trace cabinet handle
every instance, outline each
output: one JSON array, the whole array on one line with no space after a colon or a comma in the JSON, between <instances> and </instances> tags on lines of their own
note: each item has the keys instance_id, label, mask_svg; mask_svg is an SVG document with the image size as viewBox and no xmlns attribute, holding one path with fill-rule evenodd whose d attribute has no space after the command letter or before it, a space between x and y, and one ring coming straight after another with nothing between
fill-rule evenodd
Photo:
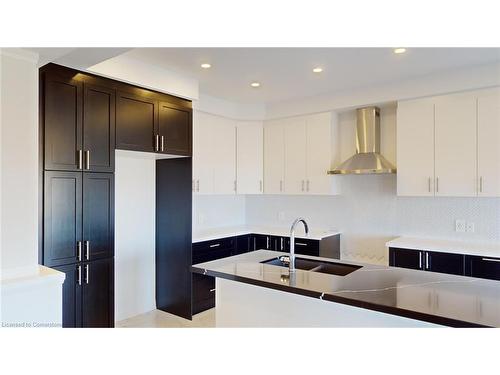
<instances>
[{"instance_id":1,"label":"cabinet handle","mask_svg":"<svg viewBox=\"0 0 500 375\"><path fill-rule=\"evenodd\" d=\"M214 292L217 290L214 288L209 290L211 291L209 292Z\"/></svg>"},{"instance_id":2,"label":"cabinet handle","mask_svg":"<svg viewBox=\"0 0 500 375\"><path fill-rule=\"evenodd\" d=\"M269 249L270 245L269 247L269 238L270 237L266 236L266 249Z\"/></svg>"},{"instance_id":3,"label":"cabinet handle","mask_svg":"<svg viewBox=\"0 0 500 375\"><path fill-rule=\"evenodd\" d=\"M197 188L196 189L198 193L200 190L200 181L198 178L197 183Z\"/></svg>"},{"instance_id":4,"label":"cabinet handle","mask_svg":"<svg viewBox=\"0 0 500 375\"><path fill-rule=\"evenodd\" d=\"M82 243L81 241L77 241L78 261L82 261Z\"/></svg>"},{"instance_id":5,"label":"cabinet handle","mask_svg":"<svg viewBox=\"0 0 500 375\"><path fill-rule=\"evenodd\" d=\"M164 149L164 137L162 134L161 139L161 150L163 153Z\"/></svg>"},{"instance_id":6,"label":"cabinet handle","mask_svg":"<svg viewBox=\"0 0 500 375\"><path fill-rule=\"evenodd\" d=\"M305 182L303 179L301 183L301 189L303 193L304 191Z\"/></svg>"},{"instance_id":7,"label":"cabinet handle","mask_svg":"<svg viewBox=\"0 0 500 375\"><path fill-rule=\"evenodd\" d=\"M86 260L90 260L90 248L89 241L85 241L85 252Z\"/></svg>"},{"instance_id":8,"label":"cabinet handle","mask_svg":"<svg viewBox=\"0 0 500 375\"><path fill-rule=\"evenodd\" d=\"M208 247L212 248L219 247L220 245L220 243L216 243L218 244L213 244Z\"/></svg>"},{"instance_id":9,"label":"cabinet handle","mask_svg":"<svg viewBox=\"0 0 500 375\"><path fill-rule=\"evenodd\" d=\"M155 136L155 151L158 152L159 150L159 136L157 133Z\"/></svg>"},{"instance_id":10,"label":"cabinet handle","mask_svg":"<svg viewBox=\"0 0 500 375\"><path fill-rule=\"evenodd\" d=\"M79 265L78 268L78 285L81 285L82 284L81 280L82 282L81 276L82 278L81 265Z\"/></svg>"},{"instance_id":11,"label":"cabinet handle","mask_svg":"<svg viewBox=\"0 0 500 375\"><path fill-rule=\"evenodd\" d=\"M479 192L482 193L483 191L483 177L481 176L479 180Z\"/></svg>"},{"instance_id":12,"label":"cabinet handle","mask_svg":"<svg viewBox=\"0 0 500 375\"><path fill-rule=\"evenodd\" d=\"M263 183L261 179L259 182L259 189L261 193L263 189Z\"/></svg>"},{"instance_id":13,"label":"cabinet handle","mask_svg":"<svg viewBox=\"0 0 500 375\"><path fill-rule=\"evenodd\" d=\"M426 270L429 270L429 254L426 252L425 266Z\"/></svg>"},{"instance_id":14,"label":"cabinet handle","mask_svg":"<svg viewBox=\"0 0 500 375\"><path fill-rule=\"evenodd\" d=\"M482 258L482 261L496 262L500 262L500 259L488 258Z\"/></svg>"},{"instance_id":15,"label":"cabinet handle","mask_svg":"<svg viewBox=\"0 0 500 375\"><path fill-rule=\"evenodd\" d=\"M90 170L90 152L91 151L87 150L85 152L85 166L86 170Z\"/></svg>"},{"instance_id":16,"label":"cabinet handle","mask_svg":"<svg viewBox=\"0 0 500 375\"><path fill-rule=\"evenodd\" d=\"M436 177L436 191L438 194L439 190L439 177Z\"/></svg>"},{"instance_id":17,"label":"cabinet handle","mask_svg":"<svg viewBox=\"0 0 500 375\"><path fill-rule=\"evenodd\" d=\"M83 152L82 150L78 150L78 164L77 168L81 170L82 168L83 170Z\"/></svg>"},{"instance_id":18,"label":"cabinet handle","mask_svg":"<svg viewBox=\"0 0 500 375\"><path fill-rule=\"evenodd\" d=\"M284 181L280 180L280 192L284 191L283 190L283 182Z\"/></svg>"},{"instance_id":19,"label":"cabinet handle","mask_svg":"<svg viewBox=\"0 0 500 375\"><path fill-rule=\"evenodd\" d=\"M306 182L306 191L309 192L310 188L310 182L308 179Z\"/></svg>"},{"instance_id":20,"label":"cabinet handle","mask_svg":"<svg viewBox=\"0 0 500 375\"><path fill-rule=\"evenodd\" d=\"M419 252L419 269L422 269L422 252Z\"/></svg>"},{"instance_id":21,"label":"cabinet handle","mask_svg":"<svg viewBox=\"0 0 500 375\"><path fill-rule=\"evenodd\" d=\"M307 243L295 242L295 245L303 246L307 246Z\"/></svg>"},{"instance_id":22,"label":"cabinet handle","mask_svg":"<svg viewBox=\"0 0 500 375\"><path fill-rule=\"evenodd\" d=\"M254 243L254 247L253 245L255 251L256 249L256 237L253 238Z\"/></svg>"},{"instance_id":23,"label":"cabinet handle","mask_svg":"<svg viewBox=\"0 0 500 375\"><path fill-rule=\"evenodd\" d=\"M280 242L280 248L282 252L283 250L283 237L281 237Z\"/></svg>"},{"instance_id":24,"label":"cabinet handle","mask_svg":"<svg viewBox=\"0 0 500 375\"><path fill-rule=\"evenodd\" d=\"M237 189L237 182L238 181L234 180L234 190L236 193Z\"/></svg>"},{"instance_id":25,"label":"cabinet handle","mask_svg":"<svg viewBox=\"0 0 500 375\"><path fill-rule=\"evenodd\" d=\"M89 284L89 269L90 265L86 264L88 265L85 265L85 272L86 274L85 279L85 283L88 284Z\"/></svg>"},{"instance_id":26,"label":"cabinet handle","mask_svg":"<svg viewBox=\"0 0 500 375\"><path fill-rule=\"evenodd\" d=\"M428 191L430 194L431 190L431 177L429 177L428 180Z\"/></svg>"}]
</instances>

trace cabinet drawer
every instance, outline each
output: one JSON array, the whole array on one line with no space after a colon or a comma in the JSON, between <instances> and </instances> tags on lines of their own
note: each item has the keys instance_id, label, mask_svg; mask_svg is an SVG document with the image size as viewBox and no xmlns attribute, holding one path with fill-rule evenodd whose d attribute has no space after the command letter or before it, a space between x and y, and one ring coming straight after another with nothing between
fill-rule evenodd
<instances>
[{"instance_id":1,"label":"cabinet drawer","mask_svg":"<svg viewBox=\"0 0 500 375\"><path fill-rule=\"evenodd\" d=\"M419 250L406 249L394 248L389 248L389 265L391 266L404 268L415 269L422 269L423 265L423 252Z\"/></svg>"},{"instance_id":2,"label":"cabinet drawer","mask_svg":"<svg viewBox=\"0 0 500 375\"><path fill-rule=\"evenodd\" d=\"M215 278L210 276L203 275L197 274L193 274L193 301L198 301L210 298L215 296Z\"/></svg>"},{"instance_id":3,"label":"cabinet drawer","mask_svg":"<svg viewBox=\"0 0 500 375\"><path fill-rule=\"evenodd\" d=\"M225 238L201 242L193 243L192 247L193 249L193 253L209 252L215 250L231 249L235 248L236 241L234 237Z\"/></svg>"},{"instance_id":4,"label":"cabinet drawer","mask_svg":"<svg viewBox=\"0 0 500 375\"><path fill-rule=\"evenodd\" d=\"M466 274L473 277L489 279L496 280L500 280L500 258L485 257L475 256L466 256Z\"/></svg>"},{"instance_id":5,"label":"cabinet drawer","mask_svg":"<svg viewBox=\"0 0 500 375\"><path fill-rule=\"evenodd\" d=\"M464 255L458 254L447 253L433 252L426 252L425 255L426 270L436 272L459 275L464 275Z\"/></svg>"},{"instance_id":6,"label":"cabinet drawer","mask_svg":"<svg viewBox=\"0 0 500 375\"><path fill-rule=\"evenodd\" d=\"M314 256L319 256L319 241L315 240L296 238L295 241L295 252L296 254L300 254ZM290 247L289 242L288 243L288 252Z\"/></svg>"}]
</instances>

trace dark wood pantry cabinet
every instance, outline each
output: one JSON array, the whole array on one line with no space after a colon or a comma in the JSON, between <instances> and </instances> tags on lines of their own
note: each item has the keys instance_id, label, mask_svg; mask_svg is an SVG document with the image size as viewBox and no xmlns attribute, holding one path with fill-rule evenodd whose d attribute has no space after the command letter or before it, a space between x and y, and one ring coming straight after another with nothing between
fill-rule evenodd
<instances>
[{"instance_id":1,"label":"dark wood pantry cabinet","mask_svg":"<svg viewBox=\"0 0 500 375\"><path fill-rule=\"evenodd\" d=\"M114 178L116 149L162 153L183 156L192 156L192 105L190 101L96 75L53 64L47 64L40 69L39 83L40 165L40 237L39 262L65 273L66 277L63 287L63 327L114 327ZM179 241L187 243L185 248L177 248L180 242L171 242L174 238L165 227L159 228L168 240L161 249L185 254L185 283L183 291L190 318L191 310L191 278L189 268L191 264L191 158L184 158L185 162L171 164L173 169L166 168L167 174L162 178L172 183L168 198L177 203L181 195L187 199L175 212L162 212L163 217L173 218L171 223L182 226ZM180 278L176 278L163 287L176 290ZM168 275L170 264L163 264L161 271ZM181 171L186 177L186 183L178 179ZM181 224L178 219L181 212L185 220ZM169 164L171 159L160 161Z\"/></svg>"}]
</instances>

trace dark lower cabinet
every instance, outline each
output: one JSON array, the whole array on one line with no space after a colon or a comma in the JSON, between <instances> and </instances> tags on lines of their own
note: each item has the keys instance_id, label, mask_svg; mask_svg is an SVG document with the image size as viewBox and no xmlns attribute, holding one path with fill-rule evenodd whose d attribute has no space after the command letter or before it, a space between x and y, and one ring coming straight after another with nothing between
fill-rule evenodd
<instances>
[{"instance_id":1,"label":"dark lower cabinet","mask_svg":"<svg viewBox=\"0 0 500 375\"><path fill-rule=\"evenodd\" d=\"M421 270L423 269L423 251L417 250L404 249L394 248L390 248L389 253L389 266Z\"/></svg>"},{"instance_id":2,"label":"dark lower cabinet","mask_svg":"<svg viewBox=\"0 0 500 375\"><path fill-rule=\"evenodd\" d=\"M487 257L475 256L466 256L465 265L467 275L473 277L489 279L496 280L500 280L500 258Z\"/></svg>"},{"instance_id":3,"label":"dark lower cabinet","mask_svg":"<svg viewBox=\"0 0 500 375\"><path fill-rule=\"evenodd\" d=\"M65 273L65 279L63 284L62 297L63 305L62 320L63 328L73 328L82 327L82 310L81 306L82 298L82 293L81 280L82 274L81 265L75 264L71 264L69 265L54 267L53 268L61 272Z\"/></svg>"},{"instance_id":4,"label":"dark lower cabinet","mask_svg":"<svg viewBox=\"0 0 500 375\"><path fill-rule=\"evenodd\" d=\"M107 258L84 263L83 265L82 286L82 327L102 328L114 327L114 258Z\"/></svg>"},{"instance_id":5,"label":"dark lower cabinet","mask_svg":"<svg viewBox=\"0 0 500 375\"><path fill-rule=\"evenodd\" d=\"M425 270L435 272L451 274L460 275L465 275L465 256L461 254L457 254L436 252L425 252Z\"/></svg>"}]
</instances>

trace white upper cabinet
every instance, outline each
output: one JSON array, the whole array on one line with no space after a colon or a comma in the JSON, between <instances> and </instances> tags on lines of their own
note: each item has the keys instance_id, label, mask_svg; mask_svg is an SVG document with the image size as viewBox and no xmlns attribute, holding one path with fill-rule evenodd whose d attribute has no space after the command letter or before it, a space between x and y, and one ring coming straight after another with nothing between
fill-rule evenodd
<instances>
[{"instance_id":1,"label":"white upper cabinet","mask_svg":"<svg viewBox=\"0 0 500 375\"><path fill-rule=\"evenodd\" d=\"M193 120L193 192L196 194L235 194L236 178L236 126L234 121L224 118L197 111L194 111Z\"/></svg>"},{"instance_id":2,"label":"white upper cabinet","mask_svg":"<svg viewBox=\"0 0 500 375\"><path fill-rule=\"evenodd\" d=\"M500 151L498 146L500 142L500 88L440 96L398 103L397 130L398 195L429 196L454 196L461 197L484 196L500 196Z\"/></svg>"},{"instance_id":3,"label":"white upper cabinet","mask_svg":"<svg viewBox=\"0 0 500 375\"><path fill-rule=\"evenodd\" d=\"M432 100L413 100L400 102L399 101L397 111L397 193L401 196L434 196L434 104Z\"/></svg>"},{"instance_id":4,"label":"white upper cabinet","mask_svg":"<svg viewBox=\"0 0 500 375\"><path fill-rule=\"evenodd\" d=\"M264 153L263 148L263 127L262 122L250 121L236 123L236 150L237 148L236 163L237 194L262 194L263 190L263 157Z\"/></svg>"},{"instance_id":5,"label":"white upper cabinet","mask_svg":"<svg viewBox=\"0 0 500 375\"><path fill-rule=\"evenodd\" d=\"M442 96L435 98L435 196L476 196L476 188L476 96L472 93L450 95Z\"/></svg>"},{"instance_id":6,"label":"white upper cabinet","mask_svg":"<svg viewBox=\"0 0 500 375\"><path fill-rule=\"evenodd\" d=\"M264 129L264 194L281 194L283 189L285 162L284 131L284 120L278 120L266 122Z\"/></svg>"},{"instance_id":7,"label":"white upper cabinet","mask_svg":"<svg viewBox=\"0 0 500 375\"><path fill-rule=\"evenodd\" d=\"M334 176L330 176L326 173L332 168L333 153L332 130L332 113L321 113L321 114L291 118L266 122L264 129L264 193L269 194L288 194L292 195L313 194L324 195L337 194L339 189Z\"/></svg>"},{"instance_id":8,"label":"white upper cabinet","mask_svg":"<svg viewBox=\"0 0 500 375\"><path fill-rule=\"evenodd\" d=\"M215 117L211 115L193 110L193 192L197 194L214 194L214 170L213 166L215 161L213 157L212 148L213 139L212 138L213 132L212 127L212 123L215 122Z\"/></svg>"},{"instance_id":9,"label":"white upper cabinet","mask_svg":"<svg viewBox=\"0 0 500 375\"><path fill-rule=\"evenodd\" d=\"M478 151L477 155L478 179L478 196L500 196L500 88L495 89L479 91L477 101L477 118L478 124L477 131Z\"/></svg>"},{"instance_id":10,"label":"white upper cabinet","mask_svg":"<svg viewBox=\"0 0 500 375\"><path fill-rule=\"evenodd\" d=\"M212 145L212 149L214 164L214 194L236 194L236 123L232 120L216 116L216 120L213 125Z\"/></svg>"},{"instance_id":11,"label":"white upper cabinet","mask_svg":"<svg viewBox=\"0 0 500 375\"><path fill-rule=\"evenodd\" d=\"M284 192L287 194L304 194L306 187L306 159L307 155L306 132L306 119L301 117L302 118L293 118L287 121L284 131L285 162L284 183Z\"/></svg>"},{"instance_id":12,"label":"white upper cabinet","mask_svg":"<svg viewBox=\"0 0 500 375\"><path fill-rule=\"evenodd\" d=\"M331 113L322 113L307 117L307 163L306 170L307 172L305 189L308 194L324 194L333 193L333 182L340 176L331 176L326 173L332 169L332 117Z\"/></svg>"}]
</instances>

